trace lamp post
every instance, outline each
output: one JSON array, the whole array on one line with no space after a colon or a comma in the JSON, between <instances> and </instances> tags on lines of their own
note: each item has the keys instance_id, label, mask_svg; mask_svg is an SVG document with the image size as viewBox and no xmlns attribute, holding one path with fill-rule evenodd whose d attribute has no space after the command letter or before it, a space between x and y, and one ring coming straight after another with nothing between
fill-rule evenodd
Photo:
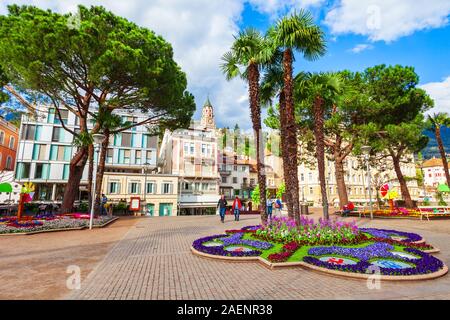
<instances>
[{"instance_id":1,"label":"lamp post","mask_svg":"<svg viewBox=\"0 0 450 320\"><path fill-rule=\"evenodd\" d=\"M365 156L367 171L368 190L369 196L370 216L372 220L373 218L373 211L372 200L371 181L370 169L369 160L369 156L372 149L371 146L369 146L365 145L367 146L362 146L361 149L363 153Z\"/></svg>"},{"instance_id":2,"label":"lamp post","mask_svg":"<svg viewBox=\"0 0 450 320\"><path fill-rule=\"evenodd\" d=\"M147 208L146 196L147 198L147 175L150 168L150 163L146 162L143 166L145 178L144 183L144 201ZM144 209L145 215L147 215L147 209Z\"/></svg>"},{"instance_id":3,"label":"lamp post","mask_svg":"<svg viewBox=\"0 0 450 320\"><path fill-rule=\"evenodd\" d=\"M106 137L102 134L93 134L94 151L97 155L97 161L94 161L94 166L93 170L95 174L95 177L93 178L92 199L90 216L89 229L92 229L93 223L94 212L96 196L96 189L97 169L97 164L99 156L100 147Z\"/></svg>"}]
</instances>

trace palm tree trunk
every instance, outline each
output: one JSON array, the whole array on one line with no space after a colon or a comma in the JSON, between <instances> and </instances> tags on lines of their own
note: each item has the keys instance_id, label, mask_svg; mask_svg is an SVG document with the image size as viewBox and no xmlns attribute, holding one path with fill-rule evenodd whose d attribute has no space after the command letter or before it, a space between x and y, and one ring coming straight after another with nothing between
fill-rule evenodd
<instances>
[{"instance_id":1,"label":"palm tree trunk","mask_svg":"<svg viewBox=\"0 0 450 320\"><path fill-rule=\"evenodd\" d=\"M252 123L256 144L256 154L258 178L258 182L260 193L260 197L261 219L263 224L267 223L266 200L266 179L264 163L264 148L262 139L261 114L259 96L259 73L258 66L252 62L248 68L249 97Z\"/></svg>"},{"instance_id":2,"label":"palm tree trunk","mask_svg":"<svg viewBox=\"0 0 450 320\"><path fill-rule=\"evenodd\" d=\"M297 223L300 224L299 195L298 170L297 152L298 154L297 135L297 128L295 118L295 113L293 97L293 72L292 68L293 58L292 50L288 48L283 52L283 78L284 86L283 90L285 97L285 121L281 121L285 124L286 135L284 151L287 152L286 159L283 164L288 166L287 171L291 179L290 184L286 186L288 191L290 191L293 211Z\"/></svg>"},{"instance_id":3,"label":"palm tree trunk","mask_svg":"<svg viewBox=\"0 0 450 320\"><path fill-rule=\"evenodd\" d=\"M316 143L316 154L318 165L318 169L320 185L324 218L328 220L329 218L327 193L326 189L325 172L325 156L324 129L324 120L323 99L320 97L316 97L314 104L314 132Z\"/></svg>"},{"instance_id":4,"label":"palm tree trunk","mask_svg":"<svg viewBox=\"0 0 450 320\"><path fill-rule=\"evenodd\" d=\"M100 215L100 208L102 189L102 185L105 168L106 156L107 151L109 144L109 137L110 135L109 130L105 130L104 135L105 133L105 138L101 146L96 176L96 188L95 193L96 197L95 202L95 206L94 211L96 215ZM145 185L144 188L146 187Z\"/></svg>"},{"instance_id":5,"label":"palm tree trunk","mask_svg":"<svg viewBox=\"0 0 450 320\"><path fill-rule=\"evenodd\" d=\"M284 179L286 186L290 186L292 183L292 179L291 174L289 170L289 154L287 150L287 144L286 139L287 135L286 124L287 123L286 116L285 96L283 90L279 96L280 118L280 135L281 151L283 163L283 173ZM288 188L286 191L286 204L288 211L288 217L295 219L292 198Z\"/></svg>"},{"instance_id":6,"label":"palm tree trunk","mask_svg":"<svg viewBox=\"0 0 450 320\"><path fill-rule=\"evenodd\" d=\"M391 153L391 156L393 161L394 169L396 173L400 186L402 197L405 202L405 206L408 208L413 208L414 206L407 185L406 181L400 167L400 158L396 156Z\"/></svg>"},{"instance_id":7,"label":"palm tree trunk","mask_svg":"<svg viewBox=\"0 0 450 320\"><path fill-rule=\"evenodd\" d=\"M438 123L435 127L435 133L436 139L443 164L444 171L446 177L447 185L450 186L450 177L448 163L441 135L441 129Z\"/></svg>"}]
</instances>

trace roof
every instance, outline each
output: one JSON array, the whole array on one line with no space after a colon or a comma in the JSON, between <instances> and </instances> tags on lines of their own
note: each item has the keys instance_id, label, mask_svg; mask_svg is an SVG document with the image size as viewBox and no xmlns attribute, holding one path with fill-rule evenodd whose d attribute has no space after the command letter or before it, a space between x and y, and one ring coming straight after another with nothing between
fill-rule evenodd
<instances>
[{"instance_id":1,"label":"roof","mask_svg":"<svg viewBox=\"0 0 450 320\"><path fill-rule=\"evenodd\" d=\"M442 159L438 158L434 158L424 161L422 167L426 168L427 167L443 167L443 164ZM450 161L449 164L450 166Z\"/></svg>"}]
</instances>

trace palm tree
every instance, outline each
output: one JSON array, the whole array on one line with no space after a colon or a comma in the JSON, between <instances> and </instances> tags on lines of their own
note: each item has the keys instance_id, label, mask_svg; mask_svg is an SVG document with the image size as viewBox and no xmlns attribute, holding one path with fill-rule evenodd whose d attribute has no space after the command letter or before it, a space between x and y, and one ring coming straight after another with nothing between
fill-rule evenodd
<instances>
[{"instance_id":1,"label":"palm tree","mask_svg":"<svg viewBox=\"0 0 450 320\"><path fill-rule=\"evenodd\" d=\"M286 118L285 111L286 110L285 101L283 77L283 69L281 63L282 56L280 51L278 51L274 54L273 63L269 65L263 77L260 87L260 99L262 105L271 106L273 105L273 98L278 96L279 113L280 111L280 118ZM285 141L287 135L286 131L286 127L277 121L277 126L280 130L281 152L283 163L289 163L289 151L286 150L287 144ZM283 165L283 174L285 183L290 186L296 183L292 178L293 176L289 170L289 165ZM291 194L290 192L286 192L286 204L288 211L288 216L291 218L295 218L293 204Z\"/></svg>"},{"instance_id":2,"label":"palm tree","mask_svg":"<svg viewBox=\"0 0 450 320\"><path fill-rule=\"evenodd\" d=\"M445 149L443 143L441 135L441 129L443 126L450 127L450 117L448 113L439 112L441 113L436 113L432 115L428 115L427 119L426 124L428 130L433 132L436 138L439 150L443 164L446 177L447 185L450 186L450 177L447 158L446 157Z\"/></svg>"},{"instance_id":3,"label":"palm tree","mask_svg":"<svg viewBox=\"0 0 450 320\"><path fill-rule=\"evenodd\" d=\"M285 137L281 142L285 146L281 148L287 152L286 156L283 160L283 165L288 167L288 172L292 179L287 188L290 192L291 199L296 220L300 222L299 201L298 168L297 154L298 150L297 137L297 128L295 120L293 93L293 69L294 51L299 51L306 60L314 60L325 54L326 48L323 31L314 22L312 15L308 11L301 10L279 20L274 27L269 29L267 36L270 40L273 50L280 50L283 55L282 61L283 77L283 89L285 104L282 112L280 109L280 123L283 127L282 131L286 133Z\"/></svg>"},{"instance_id":4,"label":"palm tree","mask_svg":"<svg viewBox=\"0 0 450 320\"><path fill-rule=\"evenodd\" d=\"M266 41L259 31L252 28L248 28L235 36L235 40L230 51L224 54L222 58L223 62L221 69L228 81L238 76L248 82L249 97L252 125L254 132L256 147L256 151L258 178L258 182L260 193L261 218L264 224L267 220L266 203L266 180L264 168L264 149L262 145L262 139L261 112L259 96L259 89L260 73L264 66L265 62L269 60L271 51Z\"/></svg>"},{"instance_id":5,"label":"palm tree","mask_svg":"<svg viewBox=\"0 0 450 320\"><path fill-rule=\"evenodd\" d=\"M307 74L301 73L295 78L296 86L296 92L301 99L305 108L311 111L313 123L312 125L316 144L316 155L318 166L319 177L321 192L324 218L329 220L327 190L325 172L325 135L324 130L325 118L325 114L330 113L338 98L342 95L343 89L343 82L338 74L329 73Z\"/></svg>"}]
</instances>

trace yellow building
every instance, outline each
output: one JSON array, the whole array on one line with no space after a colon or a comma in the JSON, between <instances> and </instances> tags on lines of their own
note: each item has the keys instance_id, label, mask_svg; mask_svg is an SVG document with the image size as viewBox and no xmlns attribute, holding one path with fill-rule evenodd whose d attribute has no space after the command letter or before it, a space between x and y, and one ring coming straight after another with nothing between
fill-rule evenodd
<instances>
[{"instance_id":1,"label":"yellow building","mask_svg":"<svg viewBox=\"0 0 450 320\"><path fill-rule=\"evenodd\" d=\"M121 200L123 200L130 204L131 198L139 198L141 205L140 213L149 216L176 216L178 213L178 177L173 175L165 174L124 173L116 172L106 172L103 178L102 191L108 199L108 202L116 204Z\"/></svg>"}]
</instances>

